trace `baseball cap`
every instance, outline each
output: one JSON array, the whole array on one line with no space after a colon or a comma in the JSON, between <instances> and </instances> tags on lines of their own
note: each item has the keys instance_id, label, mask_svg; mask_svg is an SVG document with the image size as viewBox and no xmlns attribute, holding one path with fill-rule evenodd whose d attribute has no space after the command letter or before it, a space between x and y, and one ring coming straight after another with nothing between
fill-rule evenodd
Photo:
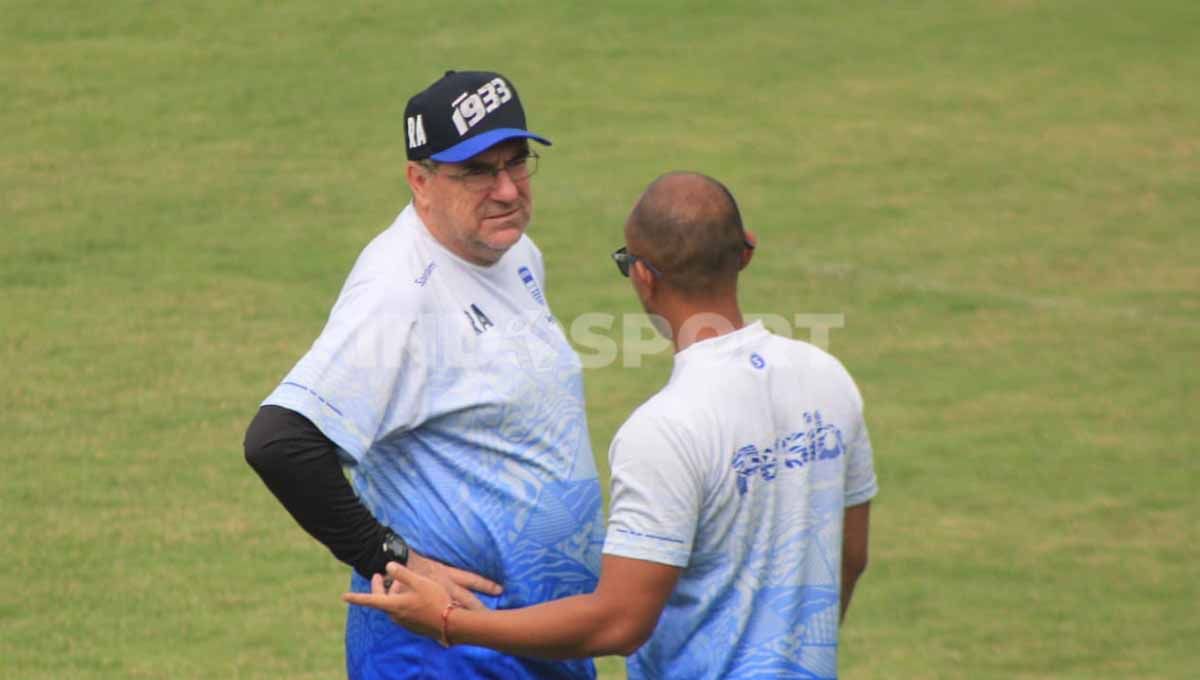
<instances>
[{"instance_id":1,"label":"baseball cap","mask_svg":"<svg viewBox=\"0 0 1200 680\"><path fill-rule=\"evenodd\" d=\"M526 130L525 114L515 87L505 78L495 72L450 70L427 88L413 96L408 102L405 111L405 136L408 160L431 159L435 161L452 163L466 160L503 141L516 138L528 138L550 146L550 140Z\"/></svg>"}]
</instances>

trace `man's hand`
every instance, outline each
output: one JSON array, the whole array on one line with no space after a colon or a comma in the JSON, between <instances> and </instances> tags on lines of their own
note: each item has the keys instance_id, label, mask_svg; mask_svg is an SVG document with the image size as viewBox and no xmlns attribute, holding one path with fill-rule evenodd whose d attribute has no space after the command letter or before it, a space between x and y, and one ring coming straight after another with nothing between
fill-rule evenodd
<instances>
[{"instance_id":1,"label":"man's hand","mask_svg":"<svg viewBox=\"0 0 1200 680\"><path fill-rule=\"evenodd\" d=\"M471 591L494 595L500 595L504 590L500 585L480 575L453 567L410 551L407 570L432 580L443 587L450 597L468 609L484 609L485 606ZM391 569L392 564L400 568L399 564L389 563L389 578L396 578Z\"/></svg>"},{"instance_id":2,"label":"man's hand","mask_svg":"<svg viewBox=\"0 0 1200 680\"><path fill-rule=\"evenodd\" d=\"M441 584L395 562L390 562L387 566L388 575L392 582L390 586L385 588L383 576L375 574L371 582L371 593L346 593L341 597L346 603L370 607L385 612L392 621L417 634L437 640L441 640L442 614L453 600L449 591ZM444 569L479 578L475 575L450 568L431 560L425 560ZM482 579L486 583L496 586L492 582Z\"/></svg>"},{"instance_id":3,"label":"man's hand","mask_svg":"<svg viewBox=\"0 0 1200 680\"><path fill-rule=\"evenodd\" d=\"M619 654L625 656L632 654L651 636L683 568L642 560L604 554L598 586L593 593L572 596L523 608L460 613L444 620L456 603L442 585L394 562L387 564L387 575L395 580L386 590L381 575L373 579L371 593L346 593L342 599L348 603L374 608L387 614L393 622L417 634L443 642L443 621L449 621L447 635L452 643L484 646L513 655L552 659L570 659Z\"/></svg>"}]
</instances>

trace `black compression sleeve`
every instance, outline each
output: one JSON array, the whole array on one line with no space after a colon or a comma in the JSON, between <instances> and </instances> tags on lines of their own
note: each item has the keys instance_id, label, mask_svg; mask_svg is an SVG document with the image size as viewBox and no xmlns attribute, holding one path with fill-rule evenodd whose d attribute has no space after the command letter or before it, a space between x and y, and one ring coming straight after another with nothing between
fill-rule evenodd
<instances>
[{"instance_id":1,"label":"black compression sleeve","mask_svg":"<svg viewBox=\"0 0 1200 680\"><path fill-rule=\"evenodd\" d=\"M384 571L388 556L383 549L384 537L388 529L376 520L358 498L343 473L336 445L303 415L281 407L268 405L260 408L246 432L244 446L246 459L279 501L305 530L330 550L336 558L349 565L366 578Z\"/></svg>"}]
</instances>

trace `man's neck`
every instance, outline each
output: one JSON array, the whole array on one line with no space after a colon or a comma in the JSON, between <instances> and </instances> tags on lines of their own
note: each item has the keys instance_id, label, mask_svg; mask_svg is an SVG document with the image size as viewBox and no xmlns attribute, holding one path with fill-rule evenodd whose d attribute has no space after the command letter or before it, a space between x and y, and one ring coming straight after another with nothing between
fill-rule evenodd
<instances>
[{"instance_id":1,"label":"man's neck","mask_svg":"<svg viewBox=\"0 0 1200 680\"><path fill-rule=\"evenodd\" d=\"M667 321L672 333L672 342L677 353L698 342L731 333L744 327L745 323L735 294L707 300L676 300L657 313Z\"/></svg>"},{"instance_id":2,"label":"man's neck","mask_svg":"<svg viewBox=\"0 0 1200 680\"><path fill-rule=\"evenodd\" d=\"M490 259L473 252L465 252L461 245L454 242L432 222L427 212L418 204L414 201L413 206L416 213L428 234L448 252L465 261L480 267L489 267L497 263L504 253L496 254L494 258Z\"/></svg>"}]
</instances>

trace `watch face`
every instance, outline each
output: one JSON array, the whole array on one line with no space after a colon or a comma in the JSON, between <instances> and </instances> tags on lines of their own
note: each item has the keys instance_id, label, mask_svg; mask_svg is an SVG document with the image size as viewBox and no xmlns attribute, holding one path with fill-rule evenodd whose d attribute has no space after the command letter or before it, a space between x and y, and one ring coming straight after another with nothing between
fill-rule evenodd
<instances>
[{"instance_id":1,"label":"watch face","mask_svg":"<svg viewBox=\"0 0 1200 680\"><path fill-rule=\"evenodd\" d=\"M403 565L407 565L408 553L409 549L405 541L399 536L391 533L386 537L383 549Z\"/></svg>"}]
</instances>

